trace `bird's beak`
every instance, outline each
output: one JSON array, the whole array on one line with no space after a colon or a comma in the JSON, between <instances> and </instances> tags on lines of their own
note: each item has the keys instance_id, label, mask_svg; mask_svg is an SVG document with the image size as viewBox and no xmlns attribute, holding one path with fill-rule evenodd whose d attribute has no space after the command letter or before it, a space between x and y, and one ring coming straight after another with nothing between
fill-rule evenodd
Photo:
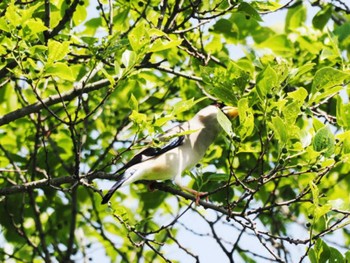
<instances>
[{"instance_id":1,"label":"bird's beak","mask_svg":"<svg viewBox=\"0 0 350 263\"><path fill-rule=\"evenodd\" d=\"M222 110L225 114L227 116L231 119L232 119L238 116L238 108L236 107L226 106L222 108Z\"/></svg>"}]
</instances>

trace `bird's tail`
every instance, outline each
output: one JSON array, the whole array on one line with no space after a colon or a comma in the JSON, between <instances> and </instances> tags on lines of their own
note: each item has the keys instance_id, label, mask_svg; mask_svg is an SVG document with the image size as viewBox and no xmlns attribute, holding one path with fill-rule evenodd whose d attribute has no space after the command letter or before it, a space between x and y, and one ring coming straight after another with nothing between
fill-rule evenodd
<instances>
[{"instance_id":1,"label":"bird's tail","mask_svg":"<svg viewBox=\"0 0 350 263\"><path fill-rule=\"evenodd\" d=\"M122 175L120 175L116 182L107 193L103 198L101 204L106 204L110 199L116 190L122 186L123 184L128 178L125 174L124 172Z\"/></svg>"}]
</instances>

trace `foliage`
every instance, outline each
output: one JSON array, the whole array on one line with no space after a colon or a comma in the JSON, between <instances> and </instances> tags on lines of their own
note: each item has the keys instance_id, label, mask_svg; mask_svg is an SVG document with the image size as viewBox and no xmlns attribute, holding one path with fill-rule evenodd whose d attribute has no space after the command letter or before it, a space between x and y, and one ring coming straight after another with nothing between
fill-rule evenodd
<instances>
[{"instance_id":1,"label":"foliage","mask_svg":"<svg viewBox=\"0 0 350 263\"><path fill-rule=\"evenodd\" d=\"M211 252L216 258L225 257L227 261L240 260L247 262L275 261L280 262L348 262L350 258L350 197L350 110L348 85L350 80L350 7L343 1L268 1L218 0L206 1L100 0L96 1L80 0L24 1L5 0L0 3L0 168L0 216L1 232L0 261L59 262L93 260L101 256L115 262L176 262L205 261L205 249L196 250L197 244L186 240L209 240L216 245ZM187 120L212 100L239 107L239 116L230 126L225 116L220 115L219 119L225 131L210 148L200 166L187 174L193 188L208 192L208 197L195 206L194 197L177 189L170 183L153 183L154 191L149 191L144 183L135 184L118 192L113 198L110 207L100 205L102 190L112 185L115 170L146 142L152 141L176 120ZM277 24L266 23L277 16L281 17Z\"/></svg>"}]
</instances>

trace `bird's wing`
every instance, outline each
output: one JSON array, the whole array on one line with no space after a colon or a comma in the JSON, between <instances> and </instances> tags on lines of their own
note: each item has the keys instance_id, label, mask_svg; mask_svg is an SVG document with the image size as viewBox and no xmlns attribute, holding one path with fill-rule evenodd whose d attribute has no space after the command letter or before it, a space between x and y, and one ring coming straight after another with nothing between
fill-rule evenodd
<instances>
[{"instance_id":1,"label":"bird's wing","mask_svg":"<svg viewBox=\"0 0 350 263\"><path fill-rule=\"evenodd\" d=\"M138 153L128 162L122 167L115 172L116 174L124 170L125 170L134 165L145 161L160 155L173 149L179 146L183 143L185 137L184 135L176 136L175 130L171 129L172 130L171 134L166 133L160 137L160 141L164 141L164 137L165 138L169 135L174 135L174 137L169 140L166 144L161 147L148 147L142 150ZM176 129L179 130L179 128Z\"/></svg>"}]
</instances>

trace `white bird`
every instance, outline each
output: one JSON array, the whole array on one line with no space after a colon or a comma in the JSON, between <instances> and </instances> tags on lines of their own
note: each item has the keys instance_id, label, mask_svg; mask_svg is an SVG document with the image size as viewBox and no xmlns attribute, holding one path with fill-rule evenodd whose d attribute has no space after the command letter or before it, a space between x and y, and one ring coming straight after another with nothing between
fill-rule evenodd
<instances>
[{"instance_id":1,"label":"white bird","mask_svg":"<svg viewBox=\"0 0 350 263\"><path fill-rule=\"evenodd\" d=\"M102 199L102 204L107 203L115 191L123 185L128 185L139 180L167 180L172 179L181 188L195 195L197 200L206 193L198 192L182 185L181 180L182 173L186 170L191 168L198 163L203 156L210 145L215 139L221 130L221 126L218 121L217 116L220 109L218 106L210 105L199 111L192 119L177 126L169 130L163 135L158 138L161 140L174 136L164 147L160 148L149 147L136 154L132 159L116 172L121 174L117 177L117 181ZM229 118L235 118L238 114L238 108L227 106L221 109Z\"/></svg>"}]
</instances>

